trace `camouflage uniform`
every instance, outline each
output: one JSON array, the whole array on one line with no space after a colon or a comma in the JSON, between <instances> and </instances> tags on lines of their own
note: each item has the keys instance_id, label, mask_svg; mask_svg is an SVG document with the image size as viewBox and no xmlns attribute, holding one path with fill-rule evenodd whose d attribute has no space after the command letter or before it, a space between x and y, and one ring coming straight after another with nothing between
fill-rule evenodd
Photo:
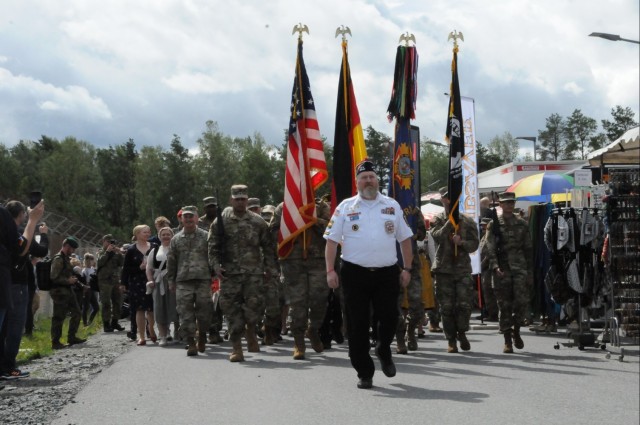
<instances>
[{"instance_id":1,"label":"camouflage uniform","mask_svg":"<svg viewBox=\"0 0 640 425\"><path fill-rule=\"evenodd\" d=\"M495 320L498 316L498 310L497 303L493 288L492 279L492 271L489 266L489 255L486 242L486 228L481 236L480 248L481 262L481 278L482 292L485 310L487 315L490 320ZM481 220L487 220L485 217Z\"/></svg>"},{"instance_id":2,"label":"camouflage uniform","mask_svg":"<svg viewBox=\"0 0 640 425\"><path fill-rule=\"evenodd\" d=\"M318 223L296 237L293 243L291 253L284 258L279 259L287 290L287 294L289 299L291 320L291 331L301 350L306 329L315 351L322 352L323 348L318 331L323 323L327 306L327 290L325 266L325 248L326 242L323 236L329 217L329 206L323 202L318 205ZM282 215L283 203L276 208L274 219L279 222ZM306 241L307 247L305 254L303 247Z\"/></svg>"},{"instance_id":3,"label":"camouflage uniform","mask_svg":"<svg viewBox=\"0 0 640 425\"><path fill-rule=\"evenodd\" d=\"M477 250L479 243L477 226L474 220L463 214L459 214L460 222L460 234L463 240L463 244L457 247L457 257L454 256L454 245L451 239L454 232L453 226L449 220L447 214L443 212L436 216L431 227L431 233L435 243L436 255L432 270L435 280L435 291L442 318L443 329L446 337L449 341L455 339L457 335L468 331L471 312L474 287L471 277L472 270L469 254Z\"/></svg>"},{"instance_id":4,"label":"camouflage uniform","mask_svg":"<svg viewBox=\"0 0 640 425\"><path fill-rule=\"evenodd\" d=\"M103 325L107 328L116 324L120 318L122 302L122 295L119 289L121 271L124 257L119 251L108 252L104 248L99 250L97 257L97 273L100 295Z\"/></svg>"},{"instance_id":5,"label":"camouflage uniform","mask_svg":"<svg viewBox=\"0 0 640 425\"><path fill-rule=\"evenodd\" d=\"M52 343L59 343L62 335L63 322L69 313L70 317L67 340L71 344L76 338L76 333L78 329L81 318L81 312L73 289L73 285L69 284L68 280L73 274L73 268L70 263L69 258L62 252L60 252L52 259L50 276L52 283L52 288L50 291L50 295L53 301L53 313L51 321L51 335Z\"/></svg>"},{"instance_id":6,"label":"camouflage uniform","mask_svg":"<svg viewBox=\"0 0 640 425\"><path fill-rule=\"evenodd\" d=\"M396 335L399 353L406 354L404 347L404 342L405 334L407 334L409 350L413 351L417 350L417 342L415 338L415 330L424 315L424 306L422 302L422 280L420 271L421 267L420 259L418 251L417 240L424 240L426 233L426 227L423 216L419 208L415 207L413 213L416 217L416 232L413 237L412 241L413 259L412 264L411 279L404 291L400 291L398 303L400 313ZM404 295L406 291L408 303L408 308L404 312L401 306L404 300Z\"/></svg>"},{"instance_id":7,"label":"camouflage uniform","mask_svg":"<svg viewBox=\"0 0 640 425\"><path fill-rule=\"evenodd\" d=\"M247 210L243 216L237 216L230 207L222 212L222 218L225 232L222 240L215 230L218 218L214 222L208 236L209 263L214 267L220 266L224 271L224 277L220 286L220 303L228 321L230 340L237 343L242 337L245 327L249 328L254 327L258 322L264 309L264 271L275 272L275 266L273 246L266 222L258 215ZM224 256L221 250L224 245Z\"/></svg>"},{"instance_id":8,"label":"camouflage uniform","mask_svg":"<svg viewBox=\"0 0 640 425\"><path fill-rule=\"evenodd\" d=\"M501 258L498 258L495 236L492 231L494 222L488 224L485 244L489 263L489 270L493 271L493 290L497 301L499 312L499 324L500 332L503 333L513 327L523 327L527 312L530 296L530 290L527 280L532 271L532 250L531 241L526 221L514 214L510 217L499 216L500 228L503 243L502 250L503 254ZM504 274L501 279L495 272L500 267Z\"/></svg>"},{"instance_id":9,"label":"camouflage uniform","mask_svg":"<svg viewBox=\"0 0 640 425\"><path fill-rule=\"evenodd\" d=\"M183 229L171 239L170 250L167 256L167 276L169 285L175 285L177 310L180 318L180 334L188 339L196 337L196 319L199 335L205 335L209 327L212 305L210 283L211 285L211 271L208 260L207 232L197 227L193 233L185 233Z\"/></svg>"}]
</instances>

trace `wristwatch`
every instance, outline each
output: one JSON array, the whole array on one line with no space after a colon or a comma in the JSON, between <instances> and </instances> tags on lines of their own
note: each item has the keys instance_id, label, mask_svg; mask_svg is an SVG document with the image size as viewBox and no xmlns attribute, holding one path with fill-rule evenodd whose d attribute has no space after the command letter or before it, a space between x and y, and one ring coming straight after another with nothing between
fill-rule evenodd
<instances>
[{"instance_id":1,"label":"wristwatch","mask_svg":"<svg viewBox=\"0 0 640 425\"><path fill-rule=\"evenodd\" d=\"M410 267L403 267L402 271L403 270L404 271L411 272L412 270L412 268Z\"/></svg>"}]
</instances>

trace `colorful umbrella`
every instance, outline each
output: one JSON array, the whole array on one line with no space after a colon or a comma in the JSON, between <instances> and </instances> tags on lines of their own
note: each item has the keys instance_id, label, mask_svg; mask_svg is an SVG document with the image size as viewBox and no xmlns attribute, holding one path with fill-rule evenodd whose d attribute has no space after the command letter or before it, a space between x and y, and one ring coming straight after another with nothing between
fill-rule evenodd
<instances>
[{"instance_id":1,"label":"colorful umbrella","mask_svg":"<svg viewBox=\"0 0 640 425\"><path fill-rule=\"evenodd\" d=\"M506 191L515 192L517 200L524 200L542 202L550 202L553 194L564 194L567 190L571 190L574 186L574 182L573 178L564 174L545 172L528 176L521 179L509 187Z\"/></svg>"}]
</instances>

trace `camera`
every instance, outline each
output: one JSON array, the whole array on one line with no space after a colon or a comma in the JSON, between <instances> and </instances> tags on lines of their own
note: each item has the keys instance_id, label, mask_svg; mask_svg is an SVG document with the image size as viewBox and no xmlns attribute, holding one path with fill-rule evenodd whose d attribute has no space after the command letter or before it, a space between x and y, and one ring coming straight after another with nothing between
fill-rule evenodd
<instances>
[{"instance_id":1,"label":"camera","mask_svg":"<svg viewBox=\"0 0 640 425\"><path fill-rule=\"evenodd\" d=\"M114 239L113 239L109 241L109 244L113 245L117 245L117 241Z\"/></svg>"}]
</instances>

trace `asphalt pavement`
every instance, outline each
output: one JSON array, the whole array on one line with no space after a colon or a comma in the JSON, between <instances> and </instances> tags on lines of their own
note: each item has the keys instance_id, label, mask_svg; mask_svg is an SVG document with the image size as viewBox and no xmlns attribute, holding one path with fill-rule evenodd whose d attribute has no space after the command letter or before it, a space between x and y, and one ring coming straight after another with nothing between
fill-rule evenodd
<instances>
[{"instance_id":1,"label":"asphalt pavement","mask_svg":"<svg viewBox=\"0 0 640 425\"><path fill-rule=\"evenodd\" d=\"M523 331L525 348L513 354L502 354L503 340L493 325L484 326L476 322L468 335L472 351L453 354L446 353L446 342L442 334L429 334L419 341L419 350L406 355L394 355L398 373L393 379L383 376L375 359L377 369L371 390L358 389L356 375L349 362L346 343L319 354L307 347L307 360L297 362L292 359L293 338L285 336L283 341L271 347L261 347L261 353L245 353L245 363L229 363L230 344L208 345L205 353L190 359L182 346L161 347L152 345L141 347L134 346L89 383L60 413L54 424L279 424L541 424L638 424L640 392L638 345L625 346L622 361L616 349L612 356L600 347L576 348L563 345L571 342L564 331L550 335Z\"/></svg>"}]
</instances>

